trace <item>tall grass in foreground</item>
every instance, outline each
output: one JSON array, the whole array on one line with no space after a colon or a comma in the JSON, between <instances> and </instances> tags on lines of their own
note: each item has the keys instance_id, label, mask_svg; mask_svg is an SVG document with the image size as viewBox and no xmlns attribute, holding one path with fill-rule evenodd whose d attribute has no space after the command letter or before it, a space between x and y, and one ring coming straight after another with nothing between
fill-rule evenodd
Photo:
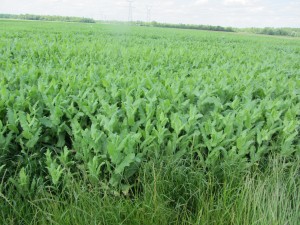
<instances>
[{"instance_id":1,"label":"tall grass in foreground","mask_svg":"<svg viewBox=\"0 0 300 225\"><path fill-rule=\"evenodd\" d=\"M300 218L300 159L295 160L291 163L286 160L275 157L268 162L266 168L260 169L256 168L249 172L242 171L236 172L233 167L223 179L218 178L212 173L201 171L197 166L189 167L171 163L158 165L148 164L140 175L136 185L137 189L119 196L107 194L104 189L89 187L75 183L60 194L53 194L45 187L36 193L35 197L30 198L19 195L12 187L5 196L0 193L0 224L210 224L257 224L288 225L299 224Z\"/></svg>"}]
</instances>

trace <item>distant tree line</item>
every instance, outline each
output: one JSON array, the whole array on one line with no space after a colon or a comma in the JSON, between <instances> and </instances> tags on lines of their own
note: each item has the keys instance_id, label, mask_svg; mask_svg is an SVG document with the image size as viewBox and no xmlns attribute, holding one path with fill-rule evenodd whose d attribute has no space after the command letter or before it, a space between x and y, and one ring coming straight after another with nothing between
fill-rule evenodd
<instances>
[{"instance_id":1,"label":"distant tree line","mask_svg":"<svg viewBox=\"0 0 300 225\"><path fill-rule=\"evenodd\" d=\"M29 20L33 20L52 21L57 21L72 22L91 23L95 23L95 21L93 19L89 18L79 17L61 16L57 16L41 15L23 14L19 15L9 14L0 14L0 18L12 19Z\"/></svg>"},{"instance_id":2,"label":"distant tree line","mask_svg":"<svg viewBox=\"0 0 300 225\"><path fill-rule=\"evenodd\" d=\"M215 31L232 32L236 32L234 28L230 27L215 26L209 25L204 25L184 24L178 24L160 23L155 21L151 22L135 21L130 22L120 21L110 21L108 20L104 21L98 20L97 22L101 23L106 22L104 23L115 24L133 25L140 26L145 26L169 28L186 29L205 30Z\"/></svg>"},{"instance_id":3,"label":"distant tree line","mask_svg":"<svg viewBox=\"0 0 300 225\"><path fill-rule=\"evenodd\" d=\"M105 21L106 23L117 24L129 24L143 26L161 27L166 28L188 29L203 30L213 31L234 32L243 32L259 34L272 35L287 36L296 37L300 37L300 28L274 28L270 27L262 28L237 28L218 26L205 25L183 24L179 24L159 23L154 21L152 22L147 22L137 21L133 22L111 21ZM78 17L62 16L39 15L27 14L16 15L11 14L0 14L0 18L11 19L32 20L53 21L74 22L89 23L93 23L97 22L91 18ZM104 21L96 21L98 22L102 22Z\"/></svg>"},{"instance_id":4,"label":"distant tree line","mask_svg":"<svg viewBox=\"0 0 300 225\"><path fill-rule=\"evenodd\" d=\"M247 28L237 29L237 31L248 32L257 34L274 35L283 36L300 37L300 28L277 28L267 27L265 28Z\"/></svg>"},{"instance_id":5,"label":"distant tree line","mask_svg":"<svg viewBox=\"0 0 300 225\"><path fill-rule=\"evenodd\" d=\"M300 37L300 28L273 28L269 27L263 28L240 28L226 27L218 26L204 25L182 24L177 24L159 23L154 21L152 22L135 21L131 22L117 21L105 21L105 23L116 24L127 24L142 26L150 26L155 27L174 28L185 29L206 30L213 31L234 32L244 32L251 33L268 35L287 36L296 37ZM102 21L96 21L99 22L104 22Z\"/></svg>"},{"instance_id":6,"label":"distant tree line","mask_svg":"<svg viewBox=\"0 0 300 225\"><path fill-rule=\"evenodd\" d=\"M205 30L214 31L233 32L234 32L234 29L230 27L215 26L209 25L203 25L185 24L175 24L163 23L159 23L154 21L149 23L143 22L137 22L142 26L149 26L158 27L169 28L186 29Z\"/></svg>"}]
</instances>

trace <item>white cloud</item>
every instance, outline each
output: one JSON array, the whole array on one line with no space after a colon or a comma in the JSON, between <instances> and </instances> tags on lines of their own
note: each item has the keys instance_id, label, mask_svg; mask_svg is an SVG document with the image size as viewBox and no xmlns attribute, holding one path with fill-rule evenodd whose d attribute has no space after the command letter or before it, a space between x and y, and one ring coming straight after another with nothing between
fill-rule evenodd
<instances>
[{"instance_id":1,"label":"white cloud","mask_svg":"<svg viewBox=\"0 0 300 225\"><path fill-rule=\"evenodd\" d=\"M204 24L227 26L249 27L256 26L258 27L271 26L277 27L286 26L300 27L300 0L134 0L133 5L133 20L147 20L147 11L146 6L151 6L151 20L155 20L160 22L179 23ZM128 0L25 0L0 0L0 13L13 13L17 14L24 13L58 15L77 16L92 17L96 19L123 20L128 20Z\"/></svg>"},{"instance_id":2,"label":"white cloud","mask_svg":"<svg viewBox=\"0 0 300 225\"><path fill-rule=\"evenodd\" d=\"M249 3L249 1L247 0L224 0L224 4L226 5L237 4L245 5Z\"/></svg>"},{"instance_id":3,"label":"white cloud","mask_svg":"<svg viewBox=\"0 0 300 225\"><path fill-rule=\"evenodd\" d=\"M202 5L208 3L208 0L196 0L194 4L195 5Z\"/></svg>"}]
</instances>

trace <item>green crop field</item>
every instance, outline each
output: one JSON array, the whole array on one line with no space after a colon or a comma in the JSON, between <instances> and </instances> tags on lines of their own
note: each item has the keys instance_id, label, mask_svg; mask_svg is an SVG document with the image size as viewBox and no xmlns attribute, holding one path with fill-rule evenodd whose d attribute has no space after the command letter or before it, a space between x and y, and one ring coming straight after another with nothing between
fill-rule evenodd
<instances>
[{"instance_id":1,"label":"green crop field","mask_svg":"<svg viewBox=\"0 0 300 225\"><path fill-rule=\"evenodd\" d=\"M290 224L297 224L300 220L300 119L300 39L272 37L216 32L113 25L0 20L0 224L7 224Z\"/></svg>"}]
</instances>

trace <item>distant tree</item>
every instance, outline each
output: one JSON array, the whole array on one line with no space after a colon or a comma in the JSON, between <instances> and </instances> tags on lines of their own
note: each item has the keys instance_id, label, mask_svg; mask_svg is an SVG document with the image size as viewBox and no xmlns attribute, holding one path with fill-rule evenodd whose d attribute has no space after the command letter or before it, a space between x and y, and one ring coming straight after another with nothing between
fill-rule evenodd
<instances>
[{"instance_id":1,"label":"distant tree","mask_svg":"<svg viewBox=\"0 0 300 225\"><path fill-rule=\"evenodd\" d=\"M0 14L0 18L13 19L31 20L35 20L52 21L57 21L72 22L91 23L95 23L95 21L93 19L89 18L73 17L65 16L57 16L41 15L23 14L19 15L9 14Z\"/></svg>"}]
</instances>

